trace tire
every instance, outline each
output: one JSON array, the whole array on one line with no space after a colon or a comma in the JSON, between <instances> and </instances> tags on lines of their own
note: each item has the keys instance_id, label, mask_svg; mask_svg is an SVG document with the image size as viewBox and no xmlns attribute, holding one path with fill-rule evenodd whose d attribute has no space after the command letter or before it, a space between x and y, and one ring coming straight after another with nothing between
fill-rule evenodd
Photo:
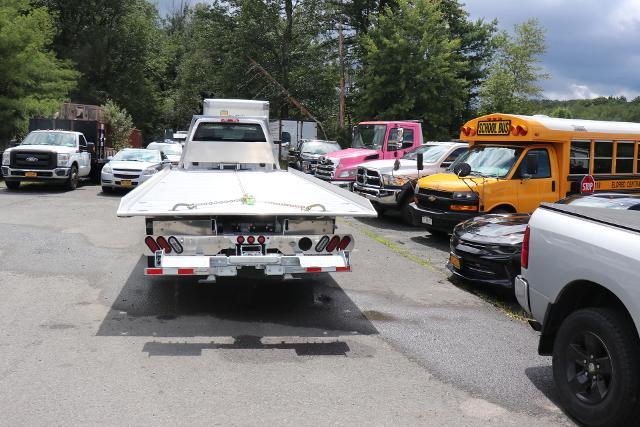
<instances>
[{"instance_id":1,"label":"tire","mask_svg":"<svg viewBox=\"0 0 640 427\"><path fill-rule=\"evenodd\" d=\"M401 216L404 223L411 226L415 226L414 221L410 206L411 201L412 201L410 197L408 197L401 203L400 210Z\"/></svg>"},{"instance_id":2,"label":"tire","mask_svg":"<svg viewBox=\"0 0 640 427\"><path fill-rule=\"evenodd\" d=\"M13 191L15 191L19 189L21 182L19 181L5 181L5 184L8 190Z\"/></svg>"},{"instance_id":3,"label":"tire","mask_svg":"<svg viewBox=\"0 0 640 427\"><path fill-rule=\"evenodd\" d=\"M511 210L504 208L496 208L489 213L494 214L508 214L513 213Z\"/></svg>"},{"instance_id":4,"label":"tire","mask_svg":"<svg viewBox=\"0 0 640 427\"><path fill-rule=\"evenodd\" d=\"M635 425L640 407L640 369L637 362L640 358L640 347L637 334L631 321L619 312L609 308L588 308L579 310L569 315L560 326L555 339L553 353L553 377L559 393L560 403L569 414L585 425L591 426Z\"/></svg>"},{"instance_id":5,"label":"tire","mask_svg":"<svg viewBox=\"0 0 640 427\"><path fill-rule=\"evenodd\" d=\"M383 215L387 208L377 203L372 203L373 206L377 213L379 217Z\"/></svg>"},{"instance_id":6,"label":"tire","mask_svg":"<svg viewBox=\"0 0 640 427\"><path fill-rule=\"evenodd\" d=\"M113 189L110 187L102 186L102 192L105 193L109 194L113 192Z\"/></svg>"},{"instance_id":7,"label":"tire","mask_svg":"<svg viewBox=\"0 0 640 427\"><path fill-rule=\"evenodd\" d=\"M65 184L65 188L70 191L74 190L78 187L79 181L78 167L74 164L71 168L69 177L68 178Z\"/></svg>"}]
</instances>

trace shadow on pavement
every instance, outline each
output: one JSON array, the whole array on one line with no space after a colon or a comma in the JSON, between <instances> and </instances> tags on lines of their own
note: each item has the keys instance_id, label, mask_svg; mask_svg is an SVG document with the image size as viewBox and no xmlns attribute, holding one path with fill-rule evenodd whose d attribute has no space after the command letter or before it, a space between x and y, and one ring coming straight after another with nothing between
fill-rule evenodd
<instances>
[{"instance_id":1,"label":"shadow on pavement","mask_svg":"<svg viewBox=\"0 0 640 427\"><path fill-rule=\"evenodd\" d=\"M538 366L536 367L532 367L525 369L525 374L534 386L539 390L556 406L561 407L556 387L553 378L552 366Z\"/></svg>"},{"instance_id":2,"label":"shadow on pavement","mask_svg":"<svg viewBox=\"0 0 640 427\"><path fill-rule=\"evenodd\" d=\"M234 344L182 344L146 343L144 351L155 354L195 354L206 348L294 348L298 354L344 354L348 349L345 343L319 343L261 344L261 337L335 337L347 335L369 335L378 333L375 327L329 275L316 275L311 277L277 281L246 277L221 280L214 284L198 284L195 278L150 278L143 275L146 259L142 256L100 325L97 336L197 337L234 337Z\"/></svg>"},{"instance_id":3,"label":"shadow on pavement","mask_svg":"<svg viewBox=\"0 0 640 427\"><path fill-rule=\"evenodd\" d=\"M399 212L391 211L390 212L386 212L381 216L374 218L354 218L354 220L375 228L385 230L412 232L419 232L421 227L416 227L405 224L400 216Z\"/></svg>"},{"instance_id":4,"label":"shadow on pavement","mask_svg":"<svg viewBox=\"0 0 640 427\"><path fill-rule=\"evenodd\" d=\"M450 249L449 241L449 236L432 235L425 231L427 234L423 236L419 236L411 237L410 240L416 243L433 248L443 251L448 252Z\"/></svg>"},{"instance_id":5,"label":"shadow on pavement","mask_svg":"<svg viewBox=\"0 0 640 427\"><path fill-rule=\"evenodd\" d=\"M32 194L64 193L69 192L62 183L34 182L22 182L18 190L9 190L4 186L0 187L0 191L17 195L21 193ZM82 181L74 191L82 191L83 187L91 187L95 185L87 181Z\"/></svg>"}]
</instances>

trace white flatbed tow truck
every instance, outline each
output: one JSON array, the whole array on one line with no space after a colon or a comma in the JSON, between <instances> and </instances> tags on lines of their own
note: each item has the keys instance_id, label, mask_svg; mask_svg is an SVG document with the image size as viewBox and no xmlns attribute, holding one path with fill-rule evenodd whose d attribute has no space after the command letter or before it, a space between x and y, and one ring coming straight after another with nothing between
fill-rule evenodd
<instances>
[{"instance_id":1,"label":"white flatbed tow truck","mask_svg":"<svg viewBox=\"0 0 640 427\"><path fill-rule=\"evenodd\" d=\"M194 116L178 168L162 170L123 198L117 212L118 217L144 216L146 220L147 275L168 276L201 276L210 283L220 276L236 276L241 269L262 271L267 276L283 276L288 274L351 271L350 253L354 246L353 236L336 232L336 216L375 217L377 213L367 199L295 170L282 170L273 154L273 145L268 126L268 101L208 99L204 101L204 116Z\"/></svg>"}]
</instances>

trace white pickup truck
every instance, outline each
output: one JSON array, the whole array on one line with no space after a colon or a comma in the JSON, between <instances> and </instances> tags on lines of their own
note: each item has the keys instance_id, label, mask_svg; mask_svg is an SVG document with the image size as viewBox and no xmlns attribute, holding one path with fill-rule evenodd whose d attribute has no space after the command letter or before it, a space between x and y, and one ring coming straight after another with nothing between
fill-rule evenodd
<instances>
[{"instance_id":1,"label":"white pickup truck","mask_svg":"<svg viewBox=\"0 0 640 427\"><path fill-rule=\"evenodd\" d=\"M205 99L203 116L194 116L179 165L156 174L122 199L116 215L121 217L142 216L146 218L147 275L170 275L202 276L203 281L214 282L219 276L237 276L239 271L257 271L269 276L283 276L288 274L350 271L350 254L355 244L352 235L337 233L336 216L375 217L376 213L368 200L306 174L293 170L281 170L273 152L273 145L268 126L269 104L265 101Z\"/></svg>"},{"instance_id":2,"label":"white pickup truck","mask_svg":"<svg viewBox=\"0 0 640 427\"><path fill-rule=\"evenodd\" d=\"M95 147L93 143L86 141L85 137L81 132L57 130L39 130L29 133L19 146L5 150L2 156L2 173L8 190L18 190L21 182L54 182L64 184L67 189L74 190L78 185L80 179L90 177L92 166L92 153Z\"/></svg>"},{"instance_id":3,"label":"white pickup truck","mask_svg":"<svg viewBox=\"0 0 640 427\"><path fill-rule=\"evenodd\" d=\"M636 425L640 411L640 342L638 332L640 325L640 212L633 211L545 204L534 212L525 233L522 251L522 274L516 278L515 289L519 304L536 319L531 325L541 331L539 354L553 356L553 374L561 403L567 412L583 424L591 426Z\"/></svg>"}]
</instances>

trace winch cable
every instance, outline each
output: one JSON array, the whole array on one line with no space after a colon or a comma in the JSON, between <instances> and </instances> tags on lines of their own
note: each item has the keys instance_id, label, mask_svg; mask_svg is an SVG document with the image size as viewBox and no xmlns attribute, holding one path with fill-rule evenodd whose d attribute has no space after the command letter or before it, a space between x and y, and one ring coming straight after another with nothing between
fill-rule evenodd
<instances>
[{"instance_id":1,"label":"winch cable","mask_svg":"<svg viewBox=\"0 0 640 427\"><path fill-rule=\"evenodd\" d=\"M238 199L233 199L218 201L214 201L195 203L178 203L173 206L172 211L176 211L180 207L185 207L189 210L192 210L202 206L210 206L234 203L240 203L244 205L253 205L256 203L256 199L251 195L247 193L238 173L234 172L238 185L242 193L242 197ZM276 206L289 207L299 209L302 211L308 212L315 208L321 208L321 212L326 212L326 207L319 203L312 204L307 206L287 203L283 202L264 201L260 201L260 203L268 204Z\"/></svg>"}]
</instances>

